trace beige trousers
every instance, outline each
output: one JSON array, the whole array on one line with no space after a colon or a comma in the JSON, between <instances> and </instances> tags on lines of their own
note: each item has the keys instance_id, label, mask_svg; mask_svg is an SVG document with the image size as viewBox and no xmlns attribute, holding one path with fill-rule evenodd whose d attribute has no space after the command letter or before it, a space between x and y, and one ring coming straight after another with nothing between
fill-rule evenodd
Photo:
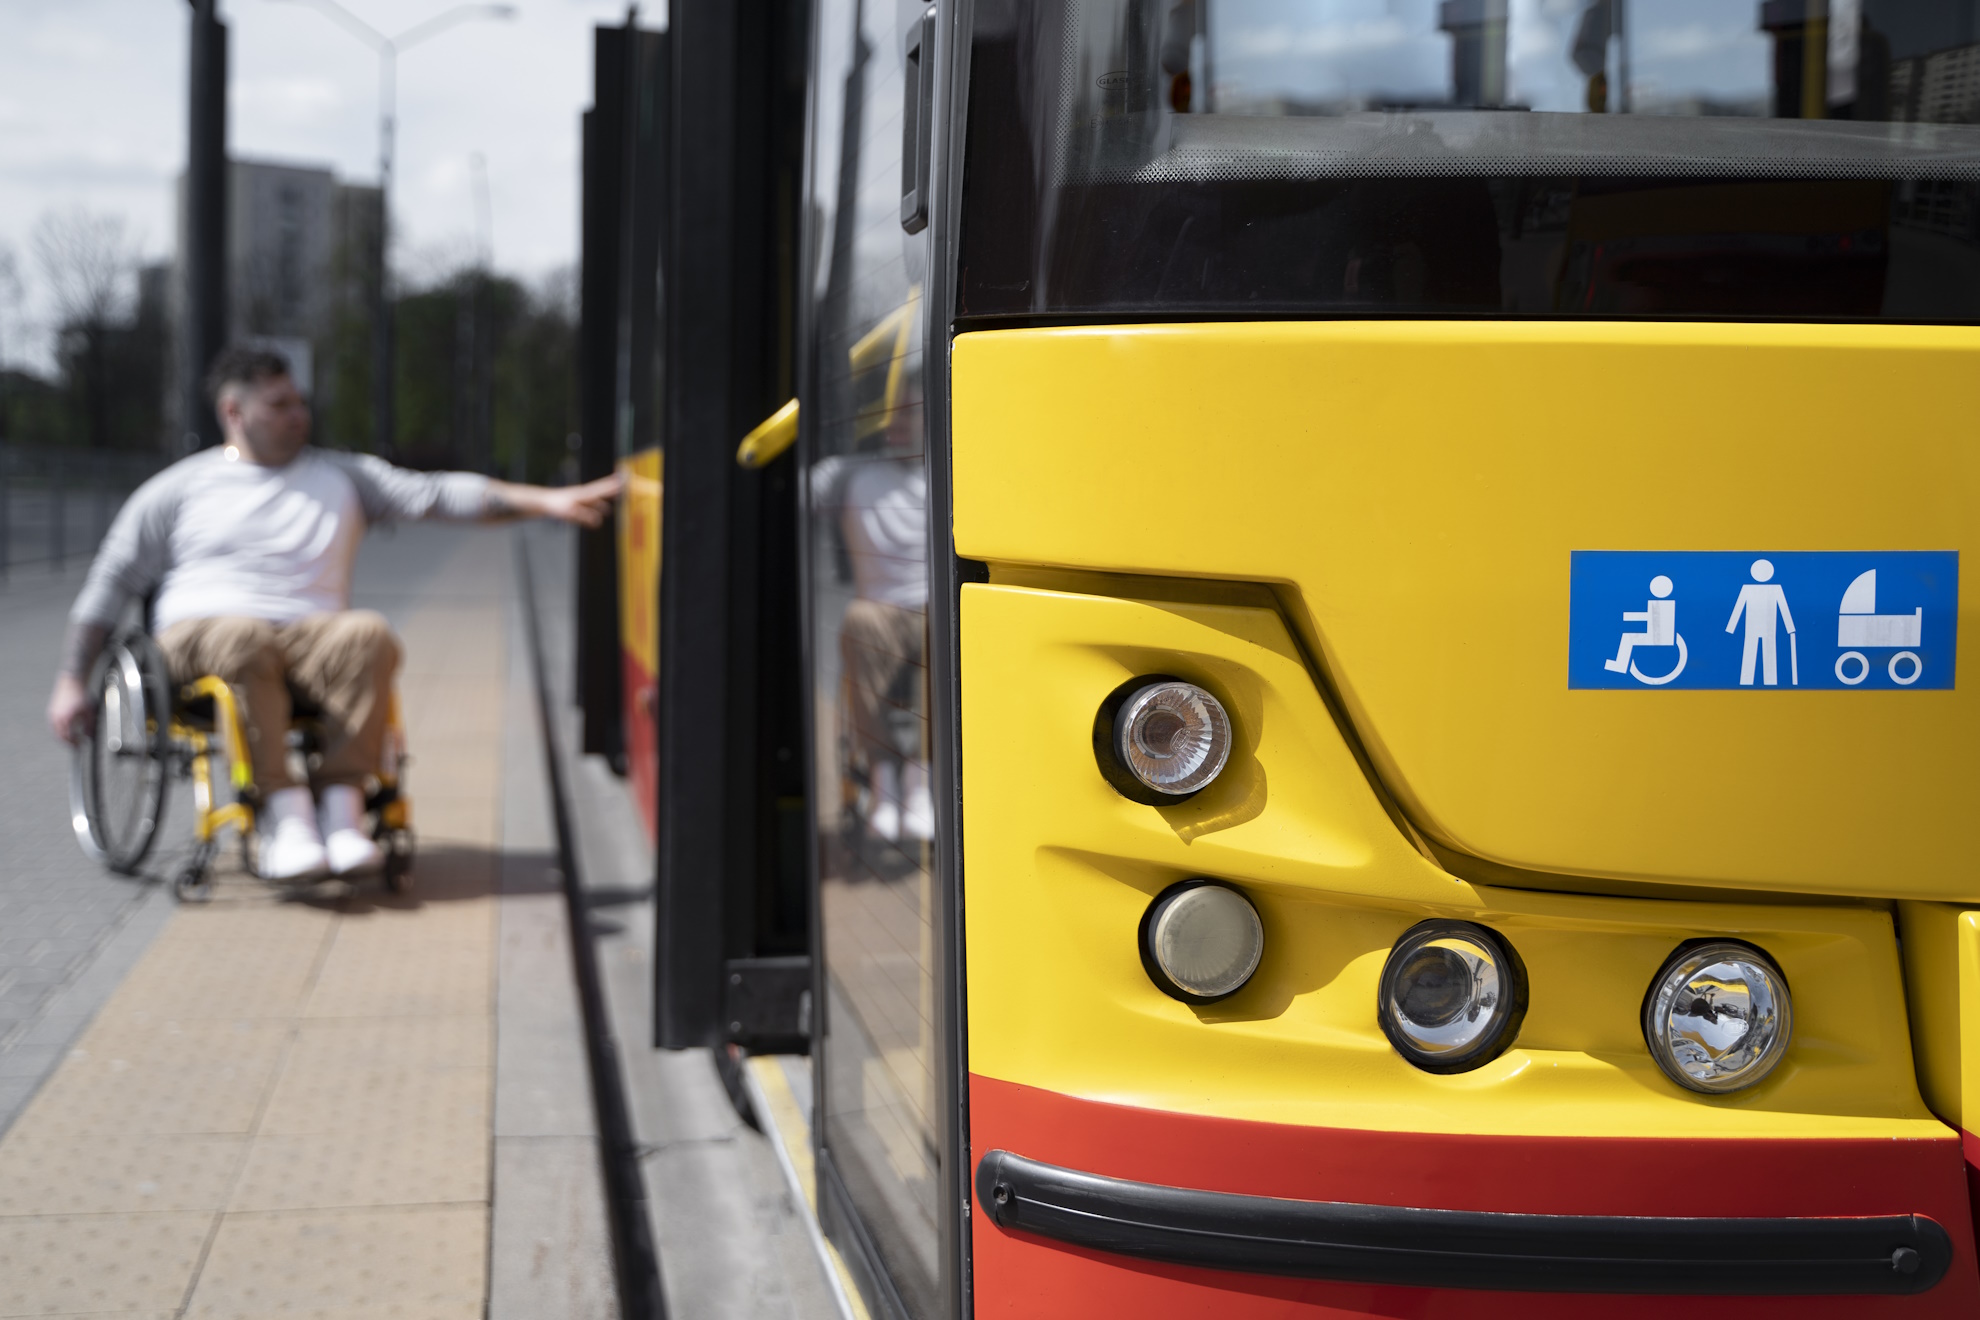
<instances>
[{"instance_id":1,"label":"beige trousers","mask_svg":"<svg viewBox=\"0 0 1980 1320\"><path fill-rule=\"evenodd\" d=\"M918 672L909 680L906 671L922 670L926 627L925 612L857 597L847 605L840 630L840 644L855 763L868 767L882 760L921 759L925 756L925 675ZM912 732L903 731L902 725L913 725Z\"/></svg>"},{"instance_id":2,"label":"beige trousers","mask_svg":"<svg viewBox=\"0 0 1980 1320\"><path fill-rule=\"evenodd\" d=\"M262 795L294 786L285 745L295 699L300 698L321 711L324 734L321 762L313 775L313 788L345 784L361 787L380 767L393 679L400 661L400 649L385 620L375 612L359 610L309 616L285 626L240 616L185 620L167 629L158 640L178 683L214 674L239 690L255 784Z\"/></svg>"}]
</instances>

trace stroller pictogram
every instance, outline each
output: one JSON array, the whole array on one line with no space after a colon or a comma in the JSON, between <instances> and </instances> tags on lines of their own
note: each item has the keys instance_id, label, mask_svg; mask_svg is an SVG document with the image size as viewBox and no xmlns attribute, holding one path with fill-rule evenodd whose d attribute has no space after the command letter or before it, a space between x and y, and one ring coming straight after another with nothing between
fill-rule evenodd
<instances>
[{"instance_id":1,"label":"stroller pictogram","mask_svg":"<svg viewBox=\"0 0 1980 1320\"><path fill-rule=\"evenodd\" d=\"M1873 667L1863 649L1900 648L1890 658L1886 669L1893 684L1910 687L1923 674L1923 660L1912 648L1922 646L1923 608L1919 607L1910 614L1876 614L1877 571L1873 568L1858 575L1845 591L1838 612L1838 645L1844 649L1835 666L1837 680L1852 687L1863 683Z\"/></svg>"}]
</instances>

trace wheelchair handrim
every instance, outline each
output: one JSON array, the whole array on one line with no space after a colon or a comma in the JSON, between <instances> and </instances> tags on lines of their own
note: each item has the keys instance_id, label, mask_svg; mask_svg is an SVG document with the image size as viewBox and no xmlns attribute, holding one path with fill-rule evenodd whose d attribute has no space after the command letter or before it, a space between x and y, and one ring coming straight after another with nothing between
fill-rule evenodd
<instances>
[{"instance_id":1,"label":"wheelchair handrim","mask_svg":"<svg viewBox=\"0 0 1980 1320\"><path fill-rule=\"evenodd\" d=\"M85 854L115 871L132 874L141 864L153 845L163 813L169 714L162 660L153 649L141 659L137 649L148 646L148 639L119 638L108 647L91 676L91 689L98 701L96 725L76 746L71 767L71 825ZM104 781L106 757L140 761L128 806L117 804L125 828L112 832ZM128 742L137 742L138 749L123 750ZM103 746L107 736L116 740L110 748Z\"/></svg>"}]
</instances>

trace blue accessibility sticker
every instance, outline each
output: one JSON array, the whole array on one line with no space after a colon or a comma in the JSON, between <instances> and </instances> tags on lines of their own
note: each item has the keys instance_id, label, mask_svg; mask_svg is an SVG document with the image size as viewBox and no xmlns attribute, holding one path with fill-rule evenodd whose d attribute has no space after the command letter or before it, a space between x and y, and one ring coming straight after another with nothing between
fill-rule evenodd
<instances>
[{"instance_id":1,"label":"blue accessibility sticker","mask_svg":"<svg viewBox=\"0 0 1980 1320\"><path fill-rule=\"evenodd\" d=\"M1953 551L1824 552L1574 551L1571 557L1569 688L1576 689L1949 689L1954 687L1958 612L1958 553Z\"/></svg>"}]
</instances>

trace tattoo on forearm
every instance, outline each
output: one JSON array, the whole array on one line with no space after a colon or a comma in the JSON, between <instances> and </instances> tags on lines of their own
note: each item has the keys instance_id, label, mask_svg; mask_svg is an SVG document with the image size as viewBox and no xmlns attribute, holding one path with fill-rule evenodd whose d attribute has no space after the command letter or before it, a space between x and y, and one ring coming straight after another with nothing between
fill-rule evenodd
<instances>
[{"instance_id":1,"label":"tattoo on forearm","mask_svg":"<svg viewBox=\"0 0 1980 1320\"><path fill-rule=\"evenodd\" d=\"M492 487L487 491L484 501L484 519L491 521L506 521L519 518L523 512L502 490Z\"/></svg>"},{"instance_id":2,"label":"tattoo on forearm","mask_svg":"<svg viewBox=\"0 0 1980 1320\"><path fill-rule=\"evenodd\" d=\"M101 625L72 622L65 637L60 668L60 672L85 679L107 640L109 630Z\"/></svg>"}]
</instances>

